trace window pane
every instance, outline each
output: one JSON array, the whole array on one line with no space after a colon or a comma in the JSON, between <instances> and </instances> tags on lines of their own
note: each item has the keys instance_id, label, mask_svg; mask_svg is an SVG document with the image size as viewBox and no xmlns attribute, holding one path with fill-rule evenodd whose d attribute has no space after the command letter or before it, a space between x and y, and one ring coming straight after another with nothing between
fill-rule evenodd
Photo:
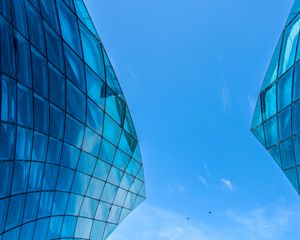
<instances>
[{"instance_id":1,"label":"window pane","mask_svg":"<svg viewBox=\"0 0 300 240\"><path fill-rule=\"evenodd\" d=\"M78 24L75 16L70 9L66 6L64 1L62 0L57 0L57 4L59 15L60 23L62 31L62 35L65 40L73 49L75 51L81 56L82 56L80 40L78 26Z\"/></svg>"},{"instance_id":2,"label":"window pane","mask_svg":"<svg viewBox=\"0 0 300 240\"><path fill-rule=\"evenodd\" d=\"M299 35L300 25L300 21L299 17L293 21L290 26L286 29L281 52L280 67L280 72L279 70L280 75L284 73L287 70L294 64L296 51L297 44Z\"/></svg>"},{"instance_id":3,"label":"window pane","mask_svg":"<svg viewBox=\"0 0 300 240\"><path fill-rule=\"evenodd\" d=\"M15 122L16 120L16 85L15 81L3 76L2 79L2 91L1 115L1 119L4 121L11 122Z\"/></svg>"},{"instance_id":4,"label":"window pane","mask_svg":"<svg viewBox=\"0 0 300 240\"><path fill-rule=\"evenodd\" d=\"M47 66L47 62L45 58L33 48L32 49L32 57L33 77L33 81L34 91L40 95L46 97L47 99L48 95L48 79Z\"/></svg>"},{"instance_id":5,"label":"window pane","mask_svg":"<svg viewBox=\"0 0 300 240\"><path fill-rule=\"evenodd\" d=\"M51 65L49 63L49 75L50 95L50 100L59 107L63 109L65 109L65 77L57 70Z\"/></svg>"},{"instance_id":6,"label":"window pane","mask_svg":"<svg viewBox=\"0 0 300 240\"><path fill-rule=\"evenodd\" d=\"M292 93L292 86L293 72L292 70L288 72L288 73L278 80L278 111L282 110L285 107L291 103L292 97L291 99Z\"/></svg>"}]
</instances>

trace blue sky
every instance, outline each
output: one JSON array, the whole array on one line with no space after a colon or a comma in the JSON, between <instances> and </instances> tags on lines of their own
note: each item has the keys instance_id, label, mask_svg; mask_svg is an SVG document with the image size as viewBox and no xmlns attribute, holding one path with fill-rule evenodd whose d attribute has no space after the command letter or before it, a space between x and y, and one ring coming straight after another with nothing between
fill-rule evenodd
<instances>
[{"instance_id":1,"label":"blue sky","mask_svg":"<svg viewBox=\"0 0 300 240\"><path fill-rule=\"evenodd\" d=\"M139 138L144 162L148 198L139 208L128 217L112 235L110 240L184 240L230 240L299 239L300 215L299 197L279 168L260 144L249 131L253 110L260 86L279 37L292 5L292 0L253 0L249 1L233 0L115 0L108 1L97 0L85 0L96 27L109 55L122 87L133 117Z\"/></svg>"}]
</instances>

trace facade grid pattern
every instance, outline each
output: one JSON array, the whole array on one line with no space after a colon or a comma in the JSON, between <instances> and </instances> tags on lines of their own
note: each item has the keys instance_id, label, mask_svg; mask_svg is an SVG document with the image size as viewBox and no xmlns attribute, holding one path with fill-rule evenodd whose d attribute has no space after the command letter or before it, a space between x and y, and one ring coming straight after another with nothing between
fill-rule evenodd
<instances>
[{"instance_id":1,"label":"facade grid pattern","mask_svg":"<svg viewBox=\"0 0 300 240\"><path fill-rule=\"evenodd\" d=\"M0 139L0 240L19 239L106 239L122 220L146 198L142 159L135 129L122 91L106 52L82 0L0 0L0 108L1 116Z\"/></svg>"},{"instance_id":2,"label":"facade grid pattern","mask_svg":"<svg viewBox=\"0 0 300 240\"><path fill-rule=\"evenodd\" d=\"M299 35L300 31L300 1L296 0L293 6L284 29L281 35L262 85L255 109L251 127L253 133L270 153L271 155L288 178L298 193L300 194L300 52L299 43L300 39Z\"/></svg>"}]
</instances>

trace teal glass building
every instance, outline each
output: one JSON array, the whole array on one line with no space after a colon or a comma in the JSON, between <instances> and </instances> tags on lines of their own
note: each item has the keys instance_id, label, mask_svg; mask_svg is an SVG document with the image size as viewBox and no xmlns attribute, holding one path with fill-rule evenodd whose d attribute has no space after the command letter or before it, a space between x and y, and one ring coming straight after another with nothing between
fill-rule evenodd
<instances>
[{"instance_id":1,"label":"teal glass building","mask_svg":"<svg viewBox=\"0 0 300 240\"><path fill-rule=\"evenodd\" d=\"M299 187L300 181L300 50L299 46L300 16L300 1L296 0L291 11L272 58L260 91L255 110L252 122L251 130L253 133L269 152L291 182L298 193L300 193Z\"/></svg>"},{"instance_id":2,"label":"teal glass building","mask_svg":"<svg viewBox=\"0 0 300 240\"><path fill-rule=\"evenodd\" d=\"M0 0L0 111L1 115L0 138L0 240L25 239L106 239L122 220L145 199L143 166L136 133L125 99L114 71L104 48L82 0Z\"/></svg>"}]
</instances>

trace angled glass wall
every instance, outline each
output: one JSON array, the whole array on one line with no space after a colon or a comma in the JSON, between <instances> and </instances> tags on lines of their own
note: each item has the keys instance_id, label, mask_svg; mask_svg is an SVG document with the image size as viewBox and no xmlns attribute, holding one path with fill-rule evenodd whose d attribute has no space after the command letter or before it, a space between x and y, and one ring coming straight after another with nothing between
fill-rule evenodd
<instances>
[{"instance_id":1,"label":"angled glass wall","mask_svg":"<svg viewBox=\"0 0 300 240\"><path fill-rule=\"evenodd\" d=\"M300 50L299 46L300 16L300 1L296 0L291 11L284 29L281 35L265 77L260 92L257 102L252 122L251 130L253 133L269 152L291 182L298 193L300 193L300 100Z\"/></svg>"},{"instance_id":2,"label":"angled glass wall","mask_svg":"<svg viewBox=\"0 0 300 240\"><path fill-rule=\"evenodd\" d=\"M112 66L82 0L0 0L0 7L0 111L1 115L0 138L0 240L23 239L106 239L122 220L145 199L143 166L136 133L125 99Z\"/></svg>"}]
</instances>

